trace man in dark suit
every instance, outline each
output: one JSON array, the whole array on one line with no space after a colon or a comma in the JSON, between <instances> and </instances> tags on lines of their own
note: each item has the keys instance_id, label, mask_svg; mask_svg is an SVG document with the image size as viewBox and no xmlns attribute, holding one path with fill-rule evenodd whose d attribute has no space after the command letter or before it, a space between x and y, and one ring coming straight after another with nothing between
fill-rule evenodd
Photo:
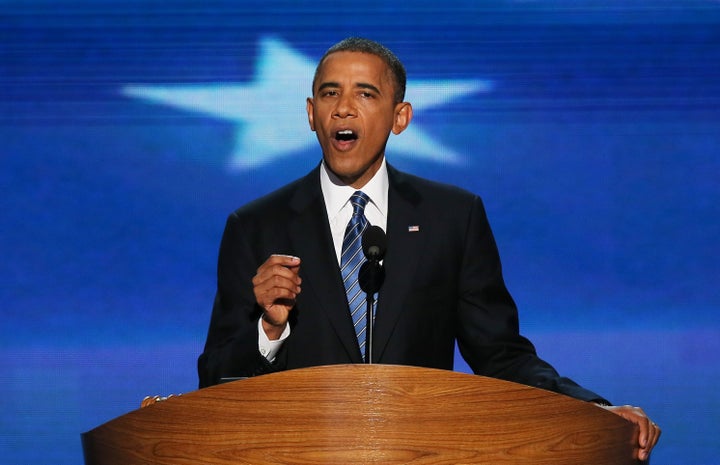
<instances>
[{"instance_id":1,"label":"man in dark suit","mask_svg":"<svg viewBox=\"0 0 720 465\"><path fill-rule=\"evenodd\" d=\"M412 106L404 100L406 76L401 62L382 45L363 39L347 39L332 47L319 62L313 83L313 97L306 100L310 128L316 132L323 154L322 163L304 177L235 211L228 219L219 254L217 292L205 349L198 362L200 387L216 384L224 377L252 376L279 370L329 364L362 363L366 353L364 320L355 316L365 310L352 295L357 293L350 258L357 231L375 224L387 232L387 253L382 261L387 275L376 302L372 351L373 362L452 369L455 343L475 373L531 385L607 406L605 399L562 376L538 357L532 344L519 334L517 309L503 282L499 257L481 200L470 192L402 173L387 164L383 152L390 133L400 134L412 120ZM638 457L645 460L661 432L638 407L605 407L639 425Z\"/></svg>"}]
</instances>

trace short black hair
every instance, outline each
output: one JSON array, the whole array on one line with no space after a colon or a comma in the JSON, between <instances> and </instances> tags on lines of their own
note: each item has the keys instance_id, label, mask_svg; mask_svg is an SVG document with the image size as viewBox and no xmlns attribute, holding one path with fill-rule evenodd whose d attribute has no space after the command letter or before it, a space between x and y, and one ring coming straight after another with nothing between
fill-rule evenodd
<instances>
[{"instance_id":1,"label":"short black hair","mask_svg":"<svg viewBox=\"0 0 720 465\"><path fill-rule=\"evenodd\" d=\"M406 88L406 70L402 63L393 52L383 45L375 41L369 39L357 37L351 37L343 40L330 47L321 58L316 68L312 85L314 90L317 79L321 68L326 58L333 53L345 51L372 54L382 59L391 71L395 82L394 97L395 103L399 103L404 100Z\"/></svg>"}]
</instances>

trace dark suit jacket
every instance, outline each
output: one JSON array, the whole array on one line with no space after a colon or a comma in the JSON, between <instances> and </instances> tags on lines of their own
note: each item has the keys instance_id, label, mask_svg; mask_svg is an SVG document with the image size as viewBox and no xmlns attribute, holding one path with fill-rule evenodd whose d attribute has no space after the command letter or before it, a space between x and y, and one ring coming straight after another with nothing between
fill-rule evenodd
<instances>
[{"instance_id":1,"label":"dark suit jacket","mask_svg":"<svg viewBox=\"0 0 720 465\"><path fill-rule=\"evenodd\" d=\"M389 183L387 251L384 261L386 278L378 298L374 334L374 362L452 369L456 339L463 356L475 373L540 387L582 399L603 401L599 396L558 375L552 367L537 357L533 345L519 334L517 309L504 284L497 250L480 197L458 188L433 182L397 171L388 165ZM228 218L219 253L218 286L205 349L198 361L200 387L216 384L223 377L251 376L273 371L311 366L362 362L343 287L320 186L319 166L302 178L233 212ZM301 258L302 291L291 314L291 334L272 365L258 352L257 323L262 311L255 302L251 281L258 267L273 253L291 254Z\"/></svg>"}]
</instances>

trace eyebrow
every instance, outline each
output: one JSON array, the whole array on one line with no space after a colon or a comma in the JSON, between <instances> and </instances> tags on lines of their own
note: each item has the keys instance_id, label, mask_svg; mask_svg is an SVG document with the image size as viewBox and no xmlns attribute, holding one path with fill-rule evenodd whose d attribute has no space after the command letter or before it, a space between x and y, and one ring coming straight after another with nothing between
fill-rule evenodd
<instances>
[{"instance_id":1,"label":"eyebrow","mask_svg":"<svg viewBox=\"0 0 720 465\"><path fill-rule=\"evenodd\" d=\"M358 83L357 82L356 87L364 89L368 89L373 91L377 93L377 94L381 94L380 90L375 86L371 84L367 83Z\"/></svg>"},{"instance_id":2,"label":"eyebrow","mask_svg":"<svg viewBox=\"0 0 720 465\"><path fill-rule=\"evenodd\" d=\"M380 90L374 85L368 83L364 83L360 82L355 84L356 88L372 90L378 94L381 94ZM327 88L339 88L340 84L336 82L325 82L320 84L318 88L318 92L323 90Z\"/></svg>"}]
</instances>

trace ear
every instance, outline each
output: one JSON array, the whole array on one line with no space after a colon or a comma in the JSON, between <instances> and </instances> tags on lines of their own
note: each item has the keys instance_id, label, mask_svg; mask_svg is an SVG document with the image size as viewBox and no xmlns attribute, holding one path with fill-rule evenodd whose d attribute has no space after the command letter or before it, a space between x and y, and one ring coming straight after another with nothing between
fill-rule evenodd
<instances>
[{"instance_id":1,"label":"ear","mask_svg":"<svg viewBox=\"0 0 720 465\"><path fill-rule=\"evenodd\" d=\"M412 120L413 112L411 104L408 102L402 102L395 105L395 116L394 123L392 129L393 134L397 135L404 131L408 126Z\"/></svg>"},{"instance_id":2,"label":"ear","mask_svg":"<svg viewBox=\"0 0 720 465\"><path fill-rule=\"evenodd\" d=\"M306 109L308 117L308 121L310 126L311 131L315 131L314 120L313 116L314 106L314 102L312 98L308 97L306 101Z\"/></svg>"}]
</instances>

